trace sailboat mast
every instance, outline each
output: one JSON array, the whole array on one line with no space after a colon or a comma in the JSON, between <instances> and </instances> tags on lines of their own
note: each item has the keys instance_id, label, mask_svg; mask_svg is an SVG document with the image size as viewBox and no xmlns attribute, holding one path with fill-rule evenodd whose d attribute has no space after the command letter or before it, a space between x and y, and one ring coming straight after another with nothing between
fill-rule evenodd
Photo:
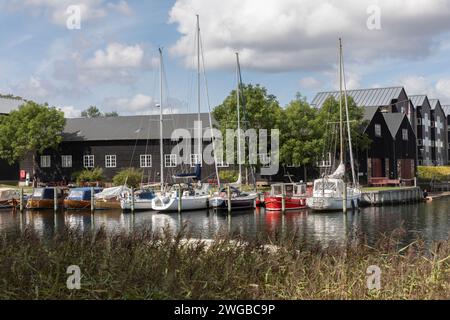
<instances>
[{"instance_id":1,"label":"sailboat mast","mask_svg":"<svg viewBox=\"0 0 450 320\"><path fill-rule=\"evenodd\" d=\"M163 59L162 48L159 48L160 62L160 175L161 191L165 190L164 189L164 179L163 152Z\"/></svg>"},{"instance_id":2,"label":"sailboat mast","mask_svg":"<svg viewBox=\"0 0 450 320\"><path fill-rule=\"evenodd\" d=\"M242 171L241 150L241 138L240 117L240 92L239 65L239 55L236 51L236 76L237 86L236 90L237 108L237 120L238 140L237 144L238 148L238 157L239 173L238 182L241 183L242 177Z\"/></svg>"},{"instance_id":3,"label":"sailboat mast","mask_svg":"<svg viewBox=\"0 0 450 320\"><path fill-rule=\"evenodd\" d=\"M353 186L356 187L357 183L355 174L354 161L352 149L352 142L350 125L349 116L348 102L345 76L344 61L343 55L342 42L340 38L340 62L341 66L343 83L344 95L345 106L346 116L347 125L348 137L349 147L350 159L352 179Z\"/></svg>"},{"instance_id":4,"label":"sailboat mast","mask_svg":"<svg viewBox=\"0 0 450 320\"><path fill-rule=\"evenodd\" d=\"M199 16L198 14L196 15L197 21L197 96L198 108L198 112L197 116L198 126L200 126L200 122L201 120L200 116L201 102L200 86L201 76L200 55L201 54L200 49L200 33ZM198 149L197 162L201 164L202 146L202 136L201 132L199 132L198 143Z\"/></svg>"},{"instance_id":5,"label":"sailboat mast","mask_svg":"<svg viewBox=\"0 0 450 320\"><path fill-rule=\"evenodd\" d=\"M343 127L343 122L342 101L342 74L341 55L342 51L341 38L339 38L339 87L340 85L339 94L339 119L340 139L340 164L344 164L344 146Z\"/></svg>"}]
</instances>

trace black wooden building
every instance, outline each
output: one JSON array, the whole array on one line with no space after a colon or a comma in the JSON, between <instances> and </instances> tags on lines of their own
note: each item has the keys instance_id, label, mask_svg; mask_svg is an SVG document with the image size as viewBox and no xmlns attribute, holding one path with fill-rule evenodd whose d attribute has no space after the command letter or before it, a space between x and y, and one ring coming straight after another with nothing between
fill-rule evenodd
<instances>
[{"instance_id":1,"label":"black wooden building","mask_svg":"<svg viewBox=\"0 0 450 320\"><path fill-rule=\"evenodd\" d=\"M71 181L75 173L87 168L102 168L105 177L109 182L120 170L132 167L141 169L144 174L143 183L160 182L160 126L159 115L154 116L128 116L68 119L63 133L63 141L56 150L48 150L34 157L36 174L36 178L43 183L48 182ZM177 173L193 172L198 159L194 134L194 123L197 119L197 114L175 114L164 115L163 128L164 177L166 182L173 182L172 176ZM20 164L20 170L24 171L33 178L33 155L29 154ZM202 162L202 179L215 179L215 165ZM203 132L209 131L209 114L201 114ZM203 148L211 144L211 139L203 139ZM181 130L181 134L174 138L173 133L176 129ZM220 167L225 168L230 167L223 163ZM186 139L181 144L181 135Z\"/></svg>"}]
</instances>

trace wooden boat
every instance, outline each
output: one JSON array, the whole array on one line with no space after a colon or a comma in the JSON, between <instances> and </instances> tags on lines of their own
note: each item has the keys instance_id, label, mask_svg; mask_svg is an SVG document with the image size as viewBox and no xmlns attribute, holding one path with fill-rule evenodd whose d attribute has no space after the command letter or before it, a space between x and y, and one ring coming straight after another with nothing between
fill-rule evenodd
<instances>
[{"instance_id":1,"label":"wooden boat","mask_svg":"<svg viewBox=\"0 0 450 320\"><path fill-rule=\"evenodd\" d=\"M156 195L154 190L150 189L142 189L134 192L134 201L132 201L131 193L127 193L124 197L121 198L120 203L122 210L126 211L130 211L133 204L135 210L152 210L152 201Z\"/></svg>"},{"instance_id":2,"label":"wooden boat","mask_svg":"<svg viewBox=\"0 0 450 320\"><path fill-rule=\"evenodd\" d=\"M238 189L234 187L230 187L230 202L228 199L227 188L222 188L220 192L214 197L210 198L209 203L210 207L221 210L227 210L231 204L231 210L250 209L255 207L255 202L258 196L256 193L251 193L251 194L243 192Z\"/></svg>"},{"instance_id":3,"label":"wooden boat","mask_svg":"<svg viewBox=\"0 0 450 320\"><path fill-rule=\"evenodd\" d=\"M19 191L11 188L0 188L0 209L4 209L17 207L19 205L20 195Z\"/></svg>"},{"instance_id":4,"label":"wooden boat","mask_svg":"<svg viewBox=\"0 0 450 320\"><path fill-rule=\"evenodd\" d=\"M270 194L264 197L264 201L265 207L267 211L282 211L282 203L283 193L285 196L285 210L297 210L306 208L306 201L307 197L306 186L305 184L285 183L281 183L272 185Z\"/></svg>"},{"instance_id":5,"label":"wooden boat","mask_svg":"<svg viewBox=\"0 0 450 320\"><path fill-rule=\"evenodd\" d=\"M87 187L82 188L77 188L71 189L67 197L64 201L64 208L71 210L76 210L89 209L91 205L91 188ZM93 188L95 194L99 193L104 189L101 188Z\"/></svg>"},{"instance_id":6,"label":"wooden boat","mask_svg":"<svg viewBox=\"0 0 450 320\"><path fill-rule=\"evenodd\" d=\"M130 193L132 190L125 186L117 186L119 187L105 188L100 192L95 194L95 210L102 210L121 209L121 205L120 201L121 197L124 193Z\"/></svg>"},{"instance_id":7,"label":"wooden boat","mask_svg":"<svg viewBox=\"0 0 450 320\"><path fill-rule=\"evenodd\" d=\"M65 190L61 188L47 187L42 188L35 188L32 195L28 198L26 206L27 209L37 210L42 209L54 209L54 193L56 189L57 195L57 202L58 207L62 207L65 193Z\"/></svg>"}]
</instances>

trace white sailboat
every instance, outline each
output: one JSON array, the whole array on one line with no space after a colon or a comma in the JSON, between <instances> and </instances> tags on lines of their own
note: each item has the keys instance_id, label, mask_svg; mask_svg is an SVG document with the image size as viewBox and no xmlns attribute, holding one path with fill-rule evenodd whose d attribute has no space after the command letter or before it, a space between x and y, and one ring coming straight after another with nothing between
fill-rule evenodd
<instances>
[{"instance_id":1,"label":"white sailboat","mask_svg":"<svg viewBox=\"0 0 450 320\"><path fill-rule=\"evenodd\" d=\"M151 185L143 188L134 194L132 196L131 192L126 193L121 199L120 203L122 210L126 211L133 210L153 210L153 200L155 197L155 193L153 189L155 186ZM161 195L164 190L164 185L163 146L163 72L163 57L162 48L159 48L160 74L160 103L159 107L160 109L160 140L160 179Z\"/></svg>"},{"instance_id":2,"label":"white sailboat","mask_svg":"<svg viewBox=\"0 0 450 320\"><path fill-rule=\"evenodd\" d=\"M339 126L340 140L340 163L334 173L314 181L313 195L307 199L307 206L315 211L341 211L346 212L348 207L354 209L358 207L361 199L361 191L356 181L353 158L351 134L349 121L348 102L346 90L344 66L343 65L343 56L341 39L339 39L339 68L340 90L339 98L340 116ZM351 169L352 183L349 187L345 180L344 147L344 132L343 123L342 94L343 89L344 95L347 128ZM342 86L344 83L344 89Z\"/></svg>"},{"instance_id":3,"label":"white sailboat","mask_svg":"<svg viewBox=\"0 0 450 320\"><path fill-rule=\"evenodd\" d=\"M214 208L223 209L228 209L229 205L233 209L245 209L254 208L256 199L258 195L256 192L248 193L239 190L242 184L242 165L241 142L240 109L240 91L241 85L240 78L240 71L239 54L236 52L236 80L237 84L236 91L237 124L237 134L238 162L239 172L237 181L229 185L233 191L230 195L230 199L228 199L228 195L225 189L221 189L219 185L219 192L210 199L210 206Z\"/></svg>"},{"instance_id":4,"label":"white sailboat","mask_svg":"<svg viewBox=\"0 0 450 320\"><path fill-rule=\"evenodd\" d=\"M190 185L183 185L179 184L172 187L173 189L166 193L162 192L152 200L152 209L159 212L170 211L185 211L207 209L209 204L209 190L210 186L208 184L204 184L199 188L195 188ZM201 107L200 94L200 78L201 74L200 55L200 34L199 17L197 14L197 91L198 113L198 123L200 123L200 111ZM196 169L196 173L174 175L174 178L191 179L200 181L201 177L202 149L202 138L199 136L198 147L198 153ZM210 125L212 127L211 122Z\"/></svg>"}]
</instances>

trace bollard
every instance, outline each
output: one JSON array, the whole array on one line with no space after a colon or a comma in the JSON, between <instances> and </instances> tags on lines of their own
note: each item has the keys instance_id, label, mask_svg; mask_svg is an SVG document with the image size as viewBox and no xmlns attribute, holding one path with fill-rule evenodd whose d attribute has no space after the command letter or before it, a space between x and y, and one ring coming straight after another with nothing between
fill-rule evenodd
<instances>
[{"instance_id":1,"label":"bollard","mask_svg":"<svg viewBox=\"0 0 450 320\"><path fill-rule=\"evenodd\" d=\"M134 212L135 208L134 190L133 186L131 189L131 208L130 206L131 212Z\"/></svg>"},{"instance_id":2,"label":"bollard","mask_svg":"<svg viewBox=\"0 0 450 320\"><path fill-rule=\"evenodd\" d=\"M23 202L24 192L23 188L20 188L20 192L19 207L21 212L22 212L24 208L23 206Z\"/></svg>"},{"instance_id":3,"label":"bollard","mask_svg":"<svg viewBox=\"0 0 450 320\"><path fill-rule=\"evenodd\" d=\"M58 192L56 187L54 187L54 211L56 212L58 209Z\"/></svg>"},{"instance_id":4,"label":"bollard","mask_svg":"<svg viewBox=\"0 0 450 320\"><path fill-rule=\"evenodd\" d=\"M228 213L230 216L231 212L231 189L229 185L227 187L227 207Z\"/></svg>"},{"instance_id":5,"label":"bollard","mask_svg":"<svg viewBox=\"0 0 450 320\"><path fill-rule=\"evenodd\" d=\"M95 208L95 200L94 187L91 187L90 204L90 208L91 212L94 212Z\"/></svg>"},{"instance_id":6,"label":"bollard","mask_svg":"<svg viewBox=\"0 0 450 320\"><path fill-rule=\"evenodd\" d=\"M182 209L182 195L181 184L179 184L178 197L178 213L181 213Z\"/></svg>"},{"instance_id":7,"label":"bollard","mask_svg":"<svg viewBox=\"0 0 450 320\"><path fill-rule=\"evenodd\" d=\"M282 207L281 209L282 213L285 213L286 209L286 200L285 187L286 186L282 185L282 200L281 198L282 202Z\"/></svg>"}]
</instances>

